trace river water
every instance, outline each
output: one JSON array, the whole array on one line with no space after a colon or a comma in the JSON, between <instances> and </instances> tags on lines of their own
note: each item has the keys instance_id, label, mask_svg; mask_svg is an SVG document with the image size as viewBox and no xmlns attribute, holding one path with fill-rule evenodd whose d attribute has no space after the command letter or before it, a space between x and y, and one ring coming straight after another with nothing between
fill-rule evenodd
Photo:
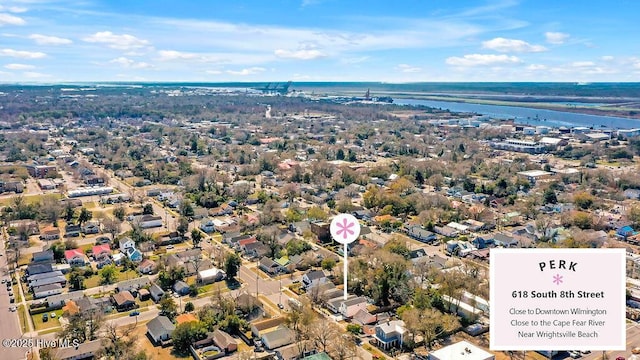
<instances>
[{"instance_id":1,"label":"river water","mask_svg":"<svg viewBox=\"0 0 640 360\"><path fill-rule=\"evenodd\" d=\"M538 109L523 107L477 104L442 101L398 98L394 100L394 104L401 105L426 106L434 108L447 109L453 112L469 112L489 116L493 118L510 119L514 119L516 123L534 126L545 125L543 126L558 127L562 126L569 127L583 126L597 128L601 127L623 129L640 128L640 120L630 119L608 116L591 115L551 110Z\"/></svg>"}]
</instances>

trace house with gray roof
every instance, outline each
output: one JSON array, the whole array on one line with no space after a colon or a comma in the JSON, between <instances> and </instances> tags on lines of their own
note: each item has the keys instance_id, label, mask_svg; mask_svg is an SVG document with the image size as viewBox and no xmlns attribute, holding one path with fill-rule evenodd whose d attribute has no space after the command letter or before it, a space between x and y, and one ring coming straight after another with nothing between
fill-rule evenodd
<instances>
[{"instance_id":1,"label":"house with gray roof","mask_svg":"<svg viewBox=\"0 0 640 360\"><path fill-rule=\"evenodd\" d=\"M125 291L136 291L144 287L145 287L151 283L150 279L146 275L138 278L121 281L116 284L116 289L118 292Z\"/></svg>"},{"instance_id":2,"label":"house with gray roof","mask_svg":"<svg viewBox=\"0 0 640 360\"><path fill-rule=\"evenodd\" d=\"M278 329L264 334L261 338L263 344L266 349L271 350L285 346L291 344L295 341L295 333L287 327L282 327Z\"/></svg>"},{"instance_id":3,"label":"house with gray roof","mask_svg":"<svg viewBox=\"0 0 640 360\"><path fill-rule=\"evenodd\" d=\"M149 288L149 292L152 299L157 303L158 303L165 294L165 292L157 284L153 283Z\"/></svg>"},{"instance_id":4,"label":"house with gray roof","mask_svg":"<svg viewBox=\"0 0 640 360\"><path fill-rule=\"evenodd\" d=\"M171 335L175 329L175 325L171 321L170 319L165 316L158 316L150 321L146 326L147 328L147 333L154 343L154 345L161 345L171 340Z\"/></svg>"},{"instance_id":5,"label":"house with gray roof","mask_svg":"<svg viewBox=\"0 0 640 360\"><path fill-rule=\"evenodd\" d=\"M53 357L51 358L62 360L74 360L95 359L99 352L102 350L103 346L102 340L94 340L78 344L77 346L71 346L55 348L53 350Z\"/></svg>"}]
</instances>

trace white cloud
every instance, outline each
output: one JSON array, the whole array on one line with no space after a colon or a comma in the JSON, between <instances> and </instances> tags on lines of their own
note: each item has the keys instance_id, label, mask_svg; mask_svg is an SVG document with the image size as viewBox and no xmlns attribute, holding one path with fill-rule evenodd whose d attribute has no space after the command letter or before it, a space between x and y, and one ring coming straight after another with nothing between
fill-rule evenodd
<instances>
[{"instance_id":1,"label":"white cloud","mask_svg":"<svg viewBox=\"0 0 640 360\"><path fill-rule=\"evenodd\" d=\"M70 39L62 38L54 36L50 36L38 34L33 34L28 37L33 40L39 45L65 45L73 43Z\"/></svg>"},{"instance_id":2,"label":"white cloud","mask_svg":"<svg viewBox=\"0 0 640 360\"><path fill-rule=\"evenodd\" d=\"M22 13L27 11L28 9L23 7L13 6L9 6L7 7L0 5L0 11L5 11L15 13Z\"/></svg>"},{"instance_id":3,"label":"white cloud","mask_svg":"<svg viewBox=\"0 0 640 360\"><path fill-rule=\"evenodd\" d=\"M311 60L326 57L326 55L320 51L316 49L303 49L295 51L286 50L282 49L278 49L274 51L275 56L286 59Z\"/></svg>"},{"instance_id":4,"label":"white cloud","mask_svg":"<svg viewBox=\"0 0 640 360\"><path fill-rule=\"evenodd\" d=\"M461 57L450 57L446 59L446 64L454 66L466 67L475 66L486 66L504 64L515 64L523 62L519 58L515 56L488 54L468 54Z\"/></svg>"},{"instance_id":5,"label":"white cloud","mask_svg":"<svg viewBox=\"0 0 640 360\"><path fill-rule=\"evenodd\" d=\"M25 20L19 17L5 13L0 13L0 26L7 25L22 25L27 24Z\"/></svg>"},{"instance_id":6,"label":"white cloud","mask_svg":"<svg viewBox=\"0 0 640 360\"><path fill-rule=\"evenodd\" d=\"M0 56L6 56L27 59L36 59L43 58L47 56L45 53L41 52L22 51L18 50L10 49L0 49Z\"/></svg>"},{"instance_id":7,"label":"white cloud","mask_svg":"<svg viewBox=\"0 0 640 360\"><path fill-rule=\"evenodd\" d=\"M250 75L257 74L265 71L267 69L260 67L253 67L249 68L246 68L238 71L228 70L226 72L231 75L245 76Z\"/></svg>"},{"instance_id":8,"label":"white cloud","mask_svg":"<svg viewBox=\"0 0 640 360\"><path fill-rule=\"evenodd\" d=\"M135 36L127 34L115 34L109 31L105 31L103 32L98 32L92 35L83 38L84 41L92 43L99 43L108 45L111 48L119 50L133 50L147 47L150 45L149 41L135 37Z\"/></svg>"},{"instance_id":9,"label":"white cloud","mask_svg":"<svg viewBox=\"0 0 640 360\"><path fill-rule=\"evenodd\" d=\"M177 51L173 50L161 50L157 52L160 56L159 60L162 61L185 60L190 60L197 59L198 55L194 53Z\"/></svg>"},{"instance_id":10,"label":"white cloud","mask_svg":"<svg viewBox=\"0 0 640 360\"><path fill-rule=\"evenodd\" d=\"M614 57L612 56L603 56L600 58L604 61L610 61L614 60Z\"/></svg>"},{"instance_id":11,"label":"white cloud","mask_svg":"<svg viewBox=\"0 0 640 360\"><path fill-rule=\"evenodd\" d=\"M222 71L218 70L206 70L205 73L211 75L219 75L223 73Z\"/></svg>"},{"instance_id":12,"label":"white cloud","mask_svg":"<svg viewBox=\"0 0 640 360\"><path fill-rule=\"evenodd\" d=\"M567 39L571 36L569 34L558 32L546 32L545 35L546 41L551 44L559 45L564 43L566 39Z\"/></svg>"},{"instance_id":13,"label":"white cloud","mask_svg":"<svg viewBox=\"0 0 640 360\"><path fill-rule=\"evenodd\" d=\"M595 63L590 61L575 61L577 62L572 62L571 65L573 67L577 67L581 68L586 67L590 67L595 66Z\"/></svg>"},{"instance_id":14,"label":"white cloud","mask_svg":"<svg viewBox=\"0 0 640 360\"><path fill-rule=\"evenodd\" d=\"M356 64L364 62L370 59L370 57L368 56L361 56L361 57L341 58L340 61L341 63L346 64Z\"/></svg>"},{"instance_id":15,"label":"white cloud","mask_svg":"<svg viewBox=\"0 0 640 360\"><path fill-rule=\"evenodd\" d=\"M540 64L529 64L526 69L532 71L537 71L546 70L548 67L546 65Z\"/></svg>"},{"instance_id":16,"label":"white cloud","mask_svg":"<svg viewBox=\"0 0 640 360\"><path fill-rule=\"evenodd\" d=\"M465 38L479 34L484 29L477 25L461 21L434 19L424 19L412 21L398 19L396 28L377 31L340 31L332 29L275 26L215 21L204 21L180 19L153 19L149 26L169 27L185 34L198 34L198 36L184 36L183 50L199 48L221 49L228 52L239 51L257 53L267 53L273 56L274 49L318 50L328 56L341 55L346 52L368 51L413 48L432 48L453 45ZM194 42L190 38L198 38L198 43Z\"/></svg>"},{"instance_id":17,"label":"white cloud","mask_svg":"<svg viewBox=\"0 0 640 360\"><path fill-rule=\"evenodd\" d=\"M145 62L137 62L131 59L129 59L125 57L118 57L118 58L111 60L110 63L119 65L125 68L138 69L142 69L154 67L150 64Z\"/></svg>"},{"instance_id":18,"label":"white cloud","mask_svg":"<svg viewBox=\"0 0 640 360\"><path fill-rule=\"evenodd\" d=\"M23 76L26 78L31 79L36 79L47 78L51 76L51 75L41 73L37 72L33 72L27 71L29 72L23 72Z\"/></svg>"},{"instance_id":19,"label":"white cloud","mask_svg":"<svg viewBox=\"0 0 640 360\"><path fill-rule=\"evenodd\" d=\"M407 64L400 64L395 68L401 72L406 73L417 73L422 71L423 70L419 67L412 66Z\"/></svg>"},{"instance_id":20,"label":"white cloud","mask_svg":"<svg viewBox=\"0 0 640 360\"><path fill-rule=\"evenodd\" d=\"M500 37L491 40L485 41L481 44L483 48L497 51L502 52L541 52L547 50L544 46L538 45L532 45L525 41L516 39L508 39Z\"/></svg>"},{"instance_id":21,"label":"white cloud","mask_svg":"<svg viewBox=\"0 0 640 360\"><path fill-rule=\"evenodd\" d=\"M8 64L4 66L4 68L12 70L30 70L35 68L35 66L26 64L11 63L13 64Z\"/></svg>"}]
</instances>

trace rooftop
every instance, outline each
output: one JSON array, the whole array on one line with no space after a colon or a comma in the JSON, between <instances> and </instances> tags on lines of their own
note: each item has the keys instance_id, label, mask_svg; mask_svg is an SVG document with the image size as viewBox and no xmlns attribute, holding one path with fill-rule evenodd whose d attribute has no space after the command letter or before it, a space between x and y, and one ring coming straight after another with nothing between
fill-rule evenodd
<instances>
[{"instance_id":1,"label":"rooftop","mask_svg":"<svg viewBox=\"0 0 640 360\"><path fill-rule=\"evenodd\" d=\"M460 342L444 347L431 353L430 356L438 359L447 360L482 360L494 358L494 355L466 341L460 341Z\"/></svg>"}]
</instances>

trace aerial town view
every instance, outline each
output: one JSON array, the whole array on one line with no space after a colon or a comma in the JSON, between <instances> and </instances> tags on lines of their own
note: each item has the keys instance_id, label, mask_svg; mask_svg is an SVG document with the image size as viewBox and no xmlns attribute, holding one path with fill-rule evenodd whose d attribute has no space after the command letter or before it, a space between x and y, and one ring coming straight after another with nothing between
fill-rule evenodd
<instances>
[{"instance_id":1,"label":"aerial town view","mask_svg":"<svg viewBox=\"0 0 640 360\"><path fill-rule=\"evenodd\" d=\"M640 4L631 1L607 8L586 0L580 7L547 1L400 2L408 4L321 0L211 2L70 0L0 0L0 356L1 360L164 359L374 360L449 360L640 359L640 82L640 51L636 18ZM492 253L507 249L527 252L625 249L624 349L604 350L599 346L519 350L492 350ZM539 262L539 271L554 269L554 286L570 281L578 262ZM516 265L506 274L514 285L531 282ZM607 297L595 291L583 293L603 304ZM598 260L588 265L593 269L613 267ZM536 295L514 288L513 298Z\"/></svg>"}]
</instances>

